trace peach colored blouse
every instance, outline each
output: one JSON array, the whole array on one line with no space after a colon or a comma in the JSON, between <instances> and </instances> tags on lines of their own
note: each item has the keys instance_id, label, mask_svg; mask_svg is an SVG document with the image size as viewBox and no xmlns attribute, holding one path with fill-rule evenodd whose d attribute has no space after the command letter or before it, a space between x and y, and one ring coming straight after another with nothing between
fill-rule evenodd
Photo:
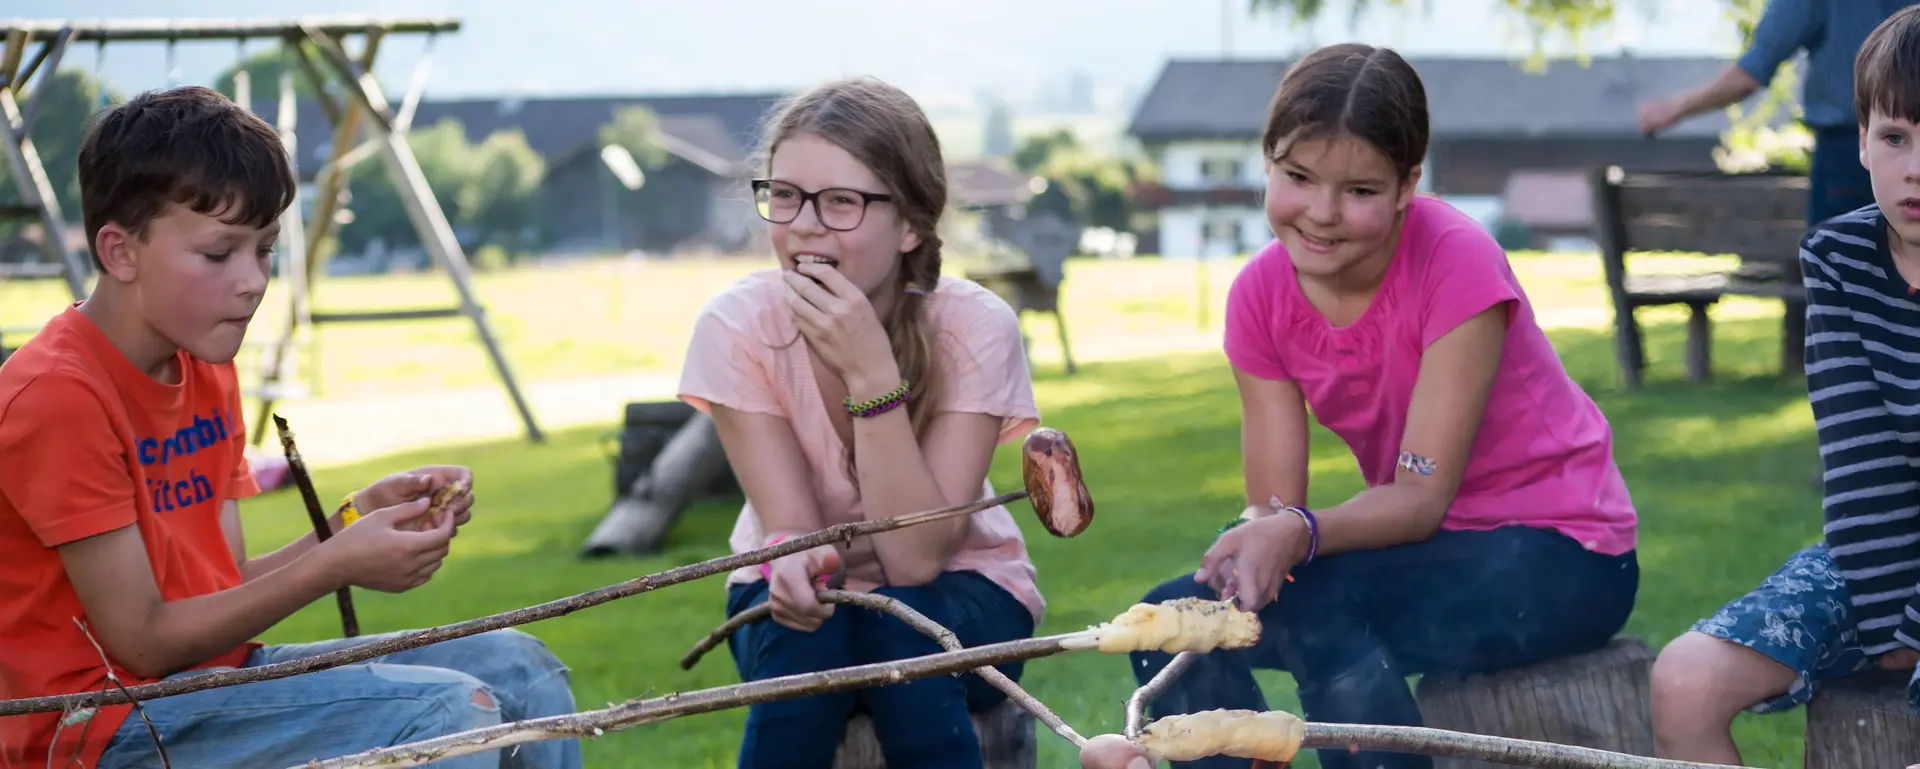
<instances>
[{"instance_id":1,"label":"peach colored blouse","mask_svg":"<svg viewBox=\"0 0 1920 769\"><path fill-rule=\"evenodd\" d=\"M828 417L804 341L795 342L798 333L778 268L749 274L708 302L696 321L680 381L679 397L704 412L716 403L738 410L771 414L787 420L813 474L812 487L825 525L864 520L865 515L857 484L843 460L847 450ZM965 280L943 276L929 298L927 309L943 380L941 409L994 415L1002 419L1001 444L1017 440L1039 422L1016 315L1004 300L985 288ZM1045 607L1019 526L1004 505L974 513L947 570L977 572L1010 592L1040 621ZM881 583L881 572L870 539L860 538L841 550L850 586ZM728 543L735 554L765 546L766 538L750 500L741 511ZM761 579L757 566L737 570L728 576L728 585ZM983 483L980 499L996 494L989 480Z\"/></svg>"}]
</instances>

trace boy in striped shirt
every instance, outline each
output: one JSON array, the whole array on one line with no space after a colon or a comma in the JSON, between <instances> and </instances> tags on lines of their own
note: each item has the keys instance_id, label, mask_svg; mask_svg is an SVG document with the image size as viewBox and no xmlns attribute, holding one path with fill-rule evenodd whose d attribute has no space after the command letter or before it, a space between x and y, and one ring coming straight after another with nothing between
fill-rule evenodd
<instances>
[{"instance_id":1,"label":"boy in striped shirt","mask_svg":"<svg viewBox=\"0 0 1920 769\"><path fill-rule=\"evenodd\" d=\"M1732 601L1663 649L1651 675L1657 753L1662 757L1723 764L1742 764L1730 734L1730 722L1740 711L1775 712L1805 704L1820 685L1874 666L1911 673L1920 657L1920 421L1920 254L1920 86L1920 4L1889 16L1863 43L1855 59L1855 107L1860 127L1860 160L1869 172L1875 203L1818 223L1802 238L1800 259L1807 299L1806 375L1824 470L1824 539L1793 554L1755 590ZM1920 681L1909 687L1909 706L1920 715Z\"/></svg>"}]
</instances>

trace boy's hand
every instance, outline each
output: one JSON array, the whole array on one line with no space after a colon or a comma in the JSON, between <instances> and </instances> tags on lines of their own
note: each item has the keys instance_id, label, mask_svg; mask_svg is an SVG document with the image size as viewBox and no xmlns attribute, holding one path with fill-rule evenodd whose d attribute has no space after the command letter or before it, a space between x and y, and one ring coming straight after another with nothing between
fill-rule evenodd
<instances>
[{"instance_id":1,"label":"boy's hand","mask_svg":"<svg viewBox=\"0 0 1920 769\"><path fill-rule=\"evenodd\" d=\"M472 474L469 468L462 466L424 466L404 472L386 476L360 492L356 498L356 505L364 512L377 510L428 497L437 489L459 482L464 481L466 490L454 496L444 511L452 514L454 527L459 527L470 520L473 501ZM430 526L439 522L422 522Z\"/></svg>"},{"instance_id":2,"label":"boy's hand","mask_svg":"<svg viewBox=\"0 0 1920 769\"><path fill-rule=\"evenodd\" d=\"M430 527L419 531L400 529L399 524L423 515L430 504L426 496L375 510L317 547L316 553L328 559L329 571L344 584L392 593L404 592L425 583L442 564L455 529L453 517L444 515Z\"/></svg>"}]
</instances>

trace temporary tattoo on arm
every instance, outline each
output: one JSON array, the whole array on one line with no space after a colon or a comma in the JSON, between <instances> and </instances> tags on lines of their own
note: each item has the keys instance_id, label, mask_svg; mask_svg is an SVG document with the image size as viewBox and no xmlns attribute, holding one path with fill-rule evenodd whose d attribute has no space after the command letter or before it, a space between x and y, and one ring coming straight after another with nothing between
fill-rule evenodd
<instances>
[{"instance_id":1,"label":"temporary tattoo on arm","mask_svg":"<svg viewBox=\"0 0 1920 769\"><path fill-rule=\"evenodd\" d=\"M1414 473L1425 476L1432 476L1435 470L1435 461L1430 458L1414 454L1412 452L1403 450L1399 456L1398 465Z\"/></svg>"}]
</instances>

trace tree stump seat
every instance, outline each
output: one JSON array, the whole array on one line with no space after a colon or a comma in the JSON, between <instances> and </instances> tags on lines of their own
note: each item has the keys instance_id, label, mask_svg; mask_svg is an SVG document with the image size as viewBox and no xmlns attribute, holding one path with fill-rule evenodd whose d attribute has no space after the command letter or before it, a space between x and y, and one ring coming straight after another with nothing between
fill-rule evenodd
<instances>
[{"instance_id":1,"label":"tree stump seat","mask_svg":"<svg viewBox=\"0 0 1920 769\"><path fill-rule=\"evenodd\" d=\"M1013 702L1003 700L999 705L970 715L982 749L985 769L1037 769L1036 719ZM869 716L860 712L849 721L832 769L885 769L886 765Z\"/></svg>"},{"instance_id":2,"label":"tree stump seat","mask_svg":"<svg viewBox=\"0 0 1920 769\"><path fill-rule=\"evenodd\" d=\"M1649 757L1654 755L1650 710L1650 667L1655 654L1640 638L1616 637L1600 650L1501 671L1460 676L1423 676L1416 689L1425 726L1466 733L1550 742ZM1434 769L1491 769L1496 764L1436 757Z\"/></svg>"},{"instance_id":3,"label":"tree stump seat","mask_svg":"<svg viewBox=\"0 0 1920 769\"><path fill-rule=\"evenodd\" d=\"M1888 767L1896 769L1920 762L1920 721L1909 710L1907 693L1910 674L1874 668L1819 687L1807 708L1805 769L1852 769L1868 767Z\"/></svg>"}]
</instances>

